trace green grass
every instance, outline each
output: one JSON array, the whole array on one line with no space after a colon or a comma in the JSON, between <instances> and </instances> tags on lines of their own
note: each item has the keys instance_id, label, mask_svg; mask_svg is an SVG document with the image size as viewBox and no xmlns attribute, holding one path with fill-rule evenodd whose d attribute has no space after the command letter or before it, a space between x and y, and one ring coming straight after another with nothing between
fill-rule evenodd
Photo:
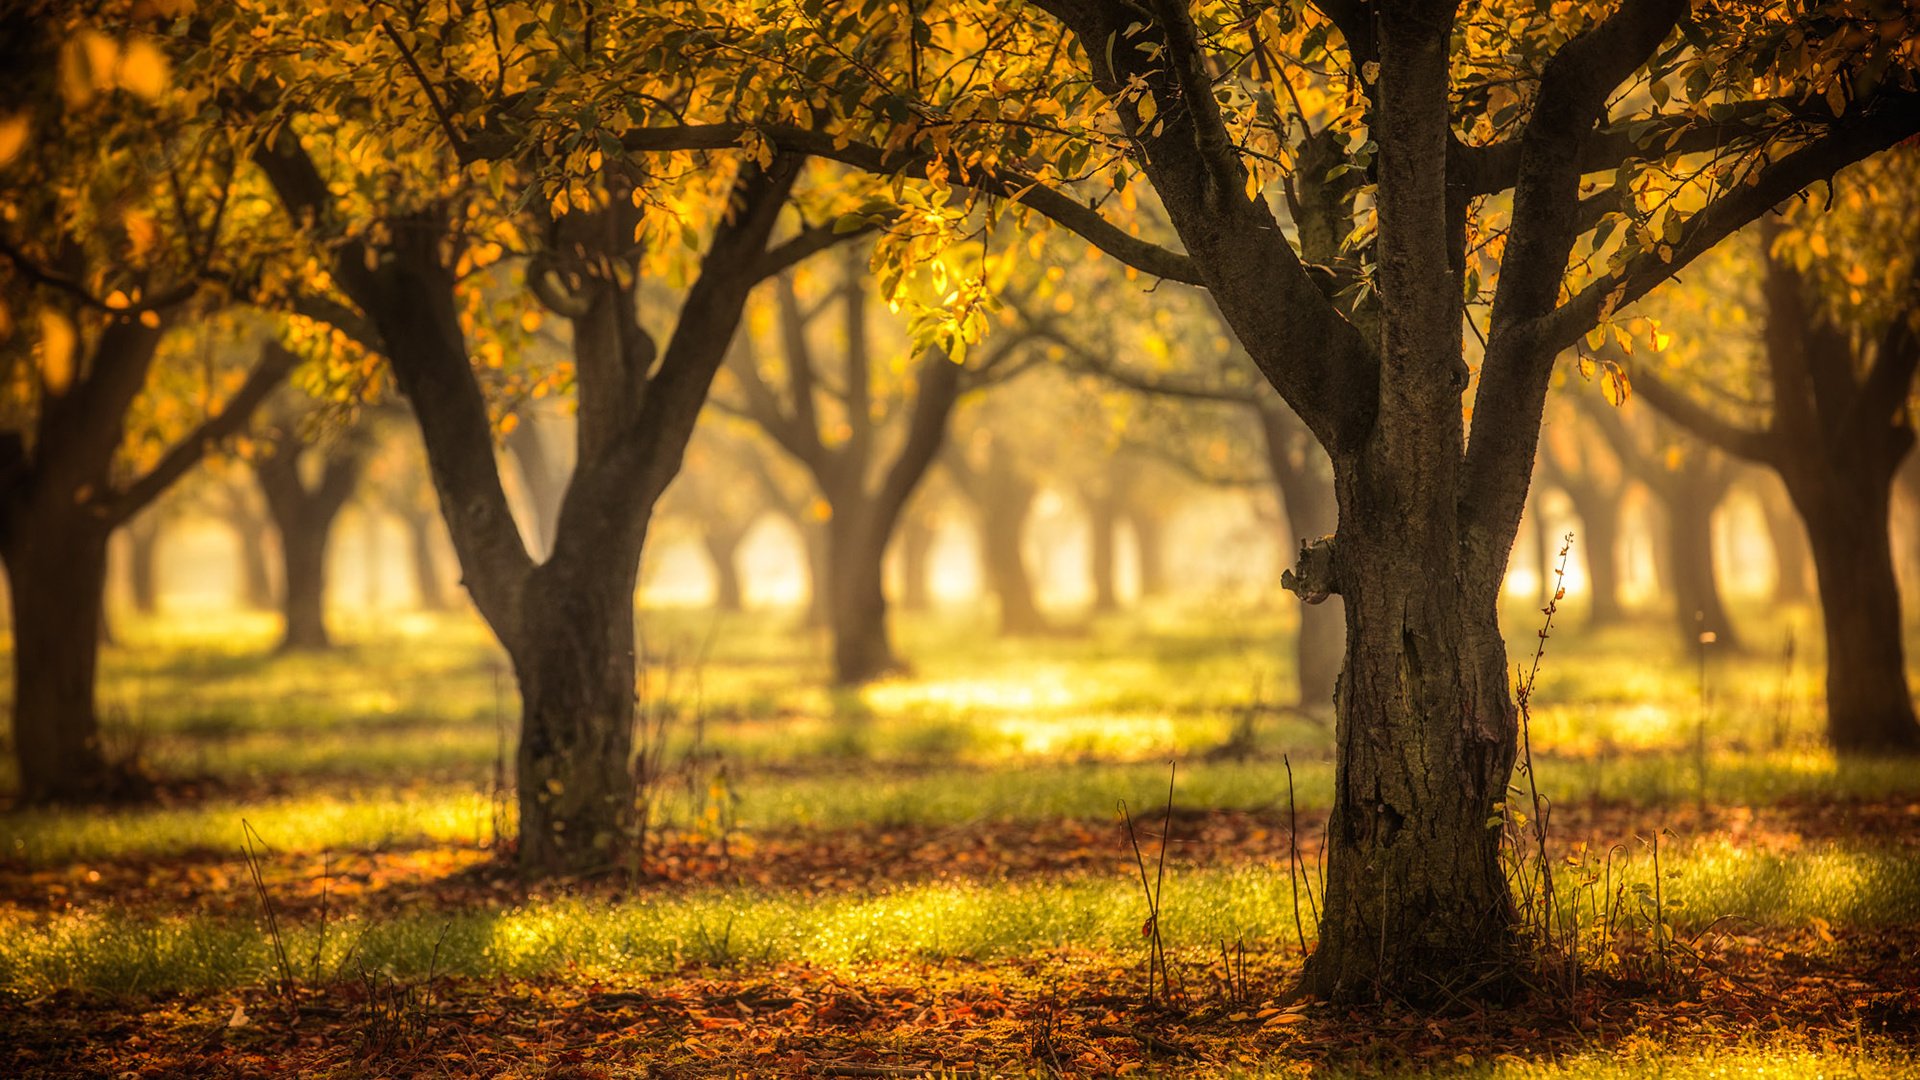
<instances>
[{"instance_id":1,"label":"green grass","mask_svg":"<svg viewBox=\"0 0 1920 1080\"><path fill-rule=\"evenodd\" d=\"M346 785L282 796L212 799L188 805L88 812L28 811L0 815L0 859L37 866L77 861L236 851L243 816L279 849L294 851L355 850L399 844L484 842L490 837L491 805L483 785L438 782L402 787L388 784ZM748 830L832 829L865 826L944 826L1073 818L1109 821L1122 798L1136 809L1164 806L1167 765L1094 762L983 769L933 768L901 772L849 767L793 775L745 774L735 779L737 824ZM1541 789L1561 806L1595 798L1650 808L1690 804L1703 792L1708 803L1761 806L1776 801L1920 796L1920 769L1900 760L1840 761L1821 751L1791 751L1765 755L1718 752L1707 759L1704 789L1691 754L1640 754L1588 759L1541 758L1538 767ZM1276 760L1240 762L1182 761L1175 798L1178 807L1280 812L1286 805L1285 771ZM1296 808L1322 811L1332 800L1332 764L1324 758L1293 761ZM685 813L669 791L663 809L670 820Z\"/></svg>"},{"instance_id":2,"label":"green grass","mask_svg":"<svg viewBox=\"0 0 1920 1080\"><path fill-rule=\"evenodd\" d=\"M336 915L323 934L316 919L287 926L289 952L326 974L357 960L411 977L429 971L476 977L555 975L610 981L700 964L796 962L839 967L881 961L990 960L1058 949L1104 952L1123 962L1139 950L1143 906L1129 868L1117 858L1114 874L989 883L930 883L895 887L875 893L778 894L746 889L707 889L614 902L561 898L534 900L513 908L420 912L379 919ZM215 989L259 983L269 976L269 941L255 921L213 916L160 916L105 908L46 916L0 912L0 992L28 995L66 988L125 993ZM1920 918L1920 865L1893 852L1828 849L1799 855L1755 855L1719 843L1664 852L1667 893L1684 901L1670 915L1680 929L1698 929L1727 914L1764 926L1802 926L1816 916L1858 927L1906 924ZM1293 891L1283 864L1175 872L1167 878L1162 926L1170 946L1193 960L1235 941L1263 949L1294 950ZM1627 881L1648 881L1652 863L1643 855L1626 864Z\"/></svg>"}]
</instances>

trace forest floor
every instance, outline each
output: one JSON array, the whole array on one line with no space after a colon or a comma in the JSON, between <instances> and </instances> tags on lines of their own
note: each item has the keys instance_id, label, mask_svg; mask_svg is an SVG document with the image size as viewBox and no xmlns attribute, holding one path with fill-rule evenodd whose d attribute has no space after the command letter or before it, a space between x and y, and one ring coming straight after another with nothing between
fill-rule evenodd
<instances>
[{"instance_id":1,"label":"forest floor","mask_svg":"<svg viewBox=\"0 0 1920 1080\"><path fill-rule=\"evenodd\" d=\"M1920 1030L1920 766L1898 761L1838 762L1819 747L1819 669L1785 650L1706 659L1663 642L1664 622L1554 638L1536 692L1532 734L1557 898L1547 957L1515 996L1417 1012L1387 1002L1347 1010L1289 998L1320 904L1317 868L1332 783L1329 722L1276 704L1293 696L1285 623L1251 616L1210 622L1168 607L1040 641L993 642L966 619L903 619L901 646L918 671L854 693L823 690L822 643L778 617L649 616L646 701L666 767L645 859L600 879L527 887L510 870L512 698L498 655L470 618L410 616L343 628L346 647L322 656L270 657L270 622L236 617L122 627L102 687L116 753L135 754L161 778L159 801L110 811L0 813L0 1076L691 1076L1916 1076ZM1172 985L1148 994L1148 902L1121 803L1152 878L1166 849L1159 917ZM1523 903L1540 873L1519 844L1511 857ZM1747 634L1785 642L1784 616Z\"/></svg>"}]
</instances>

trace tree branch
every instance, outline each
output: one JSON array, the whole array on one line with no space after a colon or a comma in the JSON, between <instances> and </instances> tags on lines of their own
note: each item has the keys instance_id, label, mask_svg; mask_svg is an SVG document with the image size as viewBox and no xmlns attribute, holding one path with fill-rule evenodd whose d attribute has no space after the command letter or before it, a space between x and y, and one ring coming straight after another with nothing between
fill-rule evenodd
<instances>
[{"instance_id":1,"label":"tree branch","mask_svg":"<svg viewBox=\"0 0 1920 1080\"><path fill-rule=\"evenodd\" d=\"M216 413L209 416L164 454L152 469L111 496L107 513L117 523L126 521L166 491L201 460L212 445L244 429L261 403L278 387L297 364L300 358L274 340L263 344L261 355L241 386Z\"/></svg>"},{"instance_id":2,"label":"tree branch","mask_svg":"<svg viewBox=\"0 0 1920 1080\"><path fill-rule=\"evenodd\" d=\"M1837 171L1920 132L1920 93L1903 92L1876 99L1868 108L1838 120L1828 132L1761 169L1756 180L1722 196L1688 220L1684 237L1673 247L1670 262L1652 252L1642 253L1621 269L1594 282L1527 328L1541 347L1557 352L1573 345L1600 320L1602 310L1613 310L1638 300L1712 247L1780 202Z\"/></svg>"},{"instance_id":3,"label":"tree branch","mask_svg":"<svg viewBox=\"0 0 1920 1080\"><path fill-rule=\"evenodd\" d=\"M1780 448L1773 431L1746 428L1720 417L1646 368L1637 368L1631 371L1632 388L1671 421L1691 434L1731 455L1757 464L1774 465Z\"/></svg>"},{"instance_id":4,"label":"tree branch","mask_svg":"<svg viewBox=\"0 0 1920 1080\"><path fill-rule=\"evenodd\" d=\"M1199 283L1199 273L1188 256L1134 237L1092 209L1060 191L1042 185L1036 178L1011 170L981 171L953 155L943 160L958 185L1028 206L1106 253L1150 275L1191 284ZM861 142L841 142L833 134L785 125L754 127L736 122L702 125L644 127L628 133L621 142L629 152L736 148L751 130L780 148L836 161L878 175L896 175L918 170L922 176L936 155L909 151L889 151Z\"/></svg>"}]
</instances>

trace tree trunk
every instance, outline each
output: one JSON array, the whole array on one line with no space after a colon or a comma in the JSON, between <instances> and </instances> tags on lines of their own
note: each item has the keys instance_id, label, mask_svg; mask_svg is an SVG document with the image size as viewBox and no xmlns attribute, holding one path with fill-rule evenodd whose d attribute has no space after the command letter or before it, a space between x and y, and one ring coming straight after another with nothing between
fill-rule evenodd
<instances>
[{"instance_id":1,"label":"tree trunk","mask_svg":"<svg viewBox=\"0 0 1920 1080\"><path fill-rule=\"evenodd\" d=\"M1348 612L1345 669L1337 697L1340 762L1329 835L1325 904L1320 940L1303 977L1312 994L1334 1000L1354 1000L1378 993L1443 996L1435 977L1449 979L1448 992L1467 993L1483 974L1511 963L1513 908L1499 860L1500 830L1487 824L1505 793L1515 754L1515 716L1507 691L1506 656L1493 595L1468 597L1458 582L1437 578L1435 553L1427 518L1363 501L1346 488L1337 551L1337 575Z\"/></svg>"},{"instance_id":2,"label":"tree trunk","mask_svg":"<svg viewBox=\"0 0 1920 1080\"><path fill-rule=\"evenodd\" d=\"M1164 520L1151 509L1135 509L1126 515L1134 539L1138 569L1139 597L1144 599L1162 596L1166 589L1163 552Z\"/></svg>"},{"instance_id":3,"label":"tree trunk","mask_svg":"<svg viewBox=\"0 0 1920 1080\"><path fill-rule=\"evenodd\" d=\"M886 615L883 562L885 539L863 515L850 509L844 513L837 507L827 529L827 553L828 617L833 643L834 679L841 686L857 685L900 670L902 666L891 646Z\"/></svg>"},{"instance_id":4,"label":"tree trunk","mask_svg":"<svg viewBox=\"0 0 1920 1080\"><path fill-rule=\"evenodd\" d=\"M331 522L330 518L326 523L283 524L280 532L283 561L283 582L282 611L284 618L284 630L279 649L283 651L327 650L332 644L325 625L324 610L327 576L327 553Z\"/></svg>"},{"instance_id":5,"label":"tree trunk","mask_svg":"<svg viewBox=\"0 0 1920 1080\"><path fill-rule=\"evenodd\" d=\"M435 546L434 525L436 520L431 512L409 507L399 513L407 532L409 557L416 594L416 601L421 610L431 612L446 611L450 606Z\"/></svg>"},{"instance_id":6,"label":"tree trunk","mask_svg":"<svg viewBox=\"0 0 1920 1080\"><path fill-rule=\"evenodd\" d=\"M536 569L524 593L520 626L509 647L520 688L523 714L517 760L520 824L518 865L528 876L605 871L632 848L636 791L631 765L636 676L633 600L638 570L638 553L610 548L567 560L553 559Z\"/></svg>"},{"instance_id":7,"label":"tree trunk","mask_svg":"<svg viewBox=\"0 0 1920 1080\"><path fill-rule=\"evenodd\" d=\"M1587 570L1589 605L1587 625L1590 629L1618 624L1623 614L1619 599L1619 552L1621 521L1620 501L1617 494L1603 491L1594 485L1563 481L1559 486L1567 495L1580 526L1575 541L1577 551L1581 552Z\"/></svg>"},{"instance_id":8,"label":"tree trunk","mask_svg":"<svg viewBox=\"0 0 1920 1080\"><path fill-rule=\"evenodd\" d=\"M1809 538L1806 529L1789 508L1782 506L1772 492L1763 490L1757 493L1771 549L1775 557L1776 577L1772 593L1773 604L1792 605L1806 603L1810 597L1807 569L1810 561Z\"/></svg>"},{"instance_id":9,"label":"tree trunk","mask_svg":"<svg viewBox=\"0 0 1920 1080\"><path fill-rule=\"evenodd\" d=\"M1680 496L1666 501L1668 565L1675 602L1676 629L1688 652L1699 646L1702 634L1714 634L1714 649L1723 652L1738 652L1741 647L1725 608L1719 588L1713 544L1712 519L1725 487L1698 483L1686 483Z\"/></svg>"},{"instance_id":10,"label":"tree trunk","mask_svg":"<svg viewBox=\"0 0 1920 1080\"><path fill-rule=\"evenodd\" d=\"M358 483L362 450L352 442L325 448L319 481L310 488L300 471L301 446L293 437L283 435L272 452L253 464L262 497L279 536L283 570L281 603L284 625L280 651L324 650L331 647L324 616L327 573L327 550L337 518Z\"/></svg>"},{"instance_id":11,"label":"tree trunk","mask_svg":"<svg viewBox=\"0 0 1920 1080\"><path fill-rule=\"evenodd\" d=\"M796 517L795 526L802 543L808 577L808 594L804 625L811 629L827 628L832 624L830 582L832 575L828 526Z\"/></svg>"},{"instance_id":12,"label":"tree trunk","mask_svg":"<svg viewBox=\"0 0 1920 1080\"><path fill-rule=\"evenodd\" d=\"M899 539L901 588L898 605L905 611L924 612L933 608L930 590L930 559L932 546L936 536L935 528L923 512L910 515L902 524Z\"/></svg>"},{"instance_id":13,"label":"tree trunk","mask_svg":"<svg viewBox=\"0 0 1920 1080\"><path fill-rule=\"evenodd\" d=\"M124 529L128 539L128 581L131 604L137 613L144 616L151 616L157 613L159 605L157 571L156 567L159 541L162 530L159 521L150 515L142 515Z\"/></svg>"},{"instance_id":14,"label":"tree trunk","mask_svg":"<svg viewBox=\"0 0 1920 1080\"><path fill-rule=\"evenodd\" d=\"M1867 469L1831 470L1797 469L1788 487L1808 531L1824 619L1827 665L1828 742L1841 754L1920 753L1920 727L1906 673L1899 592L1895 575L1889 523L1890 495L1886 478Z\"/></svg>"},{"instance_id":15,"label":"tree trunk","mask_svg":"<svg viewBox=\"0 0 1920 1080\"><path fill-rule=\"evenodd\" d=\"M5 555L10 587L12 624L17 630L14 653L13 731L24 804L96 801L122 793L124 779L105 758L95 700L95 683L111 526L73 517L53 525L43 519L21 521Z\"/></svg>"},{"instance_id":16,"label":"tree trunk","mask_svg":"<svg viewBox=\"0 0 1920 1080\"><path fill-rule=\"evenodd\" d=\"M1116 584L1115 551L1115 535L1118 524L1117 498L1110 490L1087 495L1083 500L1086 509L1090 536L1089 569L1093 591L1092 611L1103 615L1119 609Z\"/></svg>"},{"instance_id":17,"label":"tree trunk","mask_svg":"<svg viewBox=\"0 0 1920 1080\"><path fill-rule=\"evenodd\" d=\"M224 517L234 535L239 558L239 601L244 608L257 611L269 610L275 607L275 593L267 543L267 523L250 513L242 512L236 509Z\"/></svg>"},{"instance_id":18,"label":"tree trunk","mask_svg":"<svg viewBox=\"0 0 1920 1080\"><path fill-rule=\"evenodd\" d=\"M701 536L703 546L708 555L715 578L714 608L727 613L737 613L743 611L743 590L737 555L744 536L743 531L703 523Z\"/></svg>"},{"instance_id":19,"label":"tree trunk","mask_svg":"<svg viewBox=\"0 0 1920 1080\"><path fill-rule=\"evenodd\" d=\"M1024 560L1024 538L1035 492L1032 484L1004 469L989 469L987 489L979 504L981 558L985 577L999 604L999 633L1003 636L1038 635L1050 629L1036 602L1031 578Z\"/></svg>"}]
</instances>

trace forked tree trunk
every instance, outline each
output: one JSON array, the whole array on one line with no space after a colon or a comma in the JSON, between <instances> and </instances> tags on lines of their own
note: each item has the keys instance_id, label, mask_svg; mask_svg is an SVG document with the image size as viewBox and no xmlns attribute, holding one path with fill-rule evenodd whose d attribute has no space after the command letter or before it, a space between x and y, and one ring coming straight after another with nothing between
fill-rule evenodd
<instances>
[{"instance_id":1,"label":"forked tree trunk","mask_svg":"<svg viewBox=\"0 0 1920 1080\"><path fill-rule=\"evenodd\" d=\"M1827 662L1826 686L1828 742L1842 754L1920 752L1920 726L1906 673L1899 591L1895 575L1890 530L1890 479L1870 467L1833 471L1789 466L1789 490L1808 530L1823 611Z\"/></svg>"},{"instance_id":2,"label":"forked tree trunk","mask_svg":"<svg viewBox=\"0 0 1920 1080\"><path fill-rule=\"evenodd\" d=\"M123 779L105 757L95 699L95 681L111 526L74 515L56 522L43 513L37 520L21 520L5 553L15 640L13 722L22 801L29 804L97 801L121 793Z\"/></svg>"},{"instance_id":3,"label":"forked tree trunk","mask_svg":"<svg viewBox=\"0 0 1920 1080\"><path fill-rule=\"evenodd\" d=\"M1004 636L1022 636L1046 633L1050 626L1036 603L1032 579L1025 562L1024 539L1035 493L1032 484L1002 475L997 477L990 470L989 481L993 486L985 492L979 506L979 536L983 572L998 604L999 633Z\"/></svg>"},{"instance_id":4,"label":"forked tree trunk","mask_svg":"<svg viewBox=\"0 0 1920 1080\"><path fill-rule=\"evenodd\" d=\"M744 530L708 524L703 526L701 533L702 545L708 556L715 579L714 607L720 612L737 613L743 610L744 600L742 581L738 565L738 552L744 538Z\"/></svg>"},{"instance_id":5,"label":"forked tree trunk","mask_svg":"<svg viewBox=\"0 0 1920 1080\"><path fill-rule=\"evenodd\" d=\"M835 682L844 686L857 685L900 670L902 666L891 645L888 629L883 562L886 539L863 514L851 509L843 514L838 508L828 524L828 619L832 637Z\"/></svg>"},{"instance_id":6,"label":"forked tree trunk","mask_svg":"<svg viewBox=\"0 0 1920 1080\"><path fill-rule=\"evenodd\" d=\"M638 552L609 549L584 557L551 560L535 569L523 596L521 624L508 646L520 688L523 714L516 769L520 819L519 865L533 872L589 872L610 868L632 847L636 788L630 765L636 679L633 596L637 584Z\"/></svg>"},{"instance_id":7,"label":"forked tree trunk","mask_svg":"<svg viewBox=\"0 0 1920 1080\"><path fill-rule=\"evenodd\" d=\"M280 651L326 650L332 643L326 627L324 609L327 581L327 552L334 525L358 481L361 455L355 446L328 447L319 481L311 488L301 474L299 463L301 448L297 442L284 436L275 452L255 463L255 475L279 537L283 569L281 603L284 625Z\"/></svg>"}]
</instances>

